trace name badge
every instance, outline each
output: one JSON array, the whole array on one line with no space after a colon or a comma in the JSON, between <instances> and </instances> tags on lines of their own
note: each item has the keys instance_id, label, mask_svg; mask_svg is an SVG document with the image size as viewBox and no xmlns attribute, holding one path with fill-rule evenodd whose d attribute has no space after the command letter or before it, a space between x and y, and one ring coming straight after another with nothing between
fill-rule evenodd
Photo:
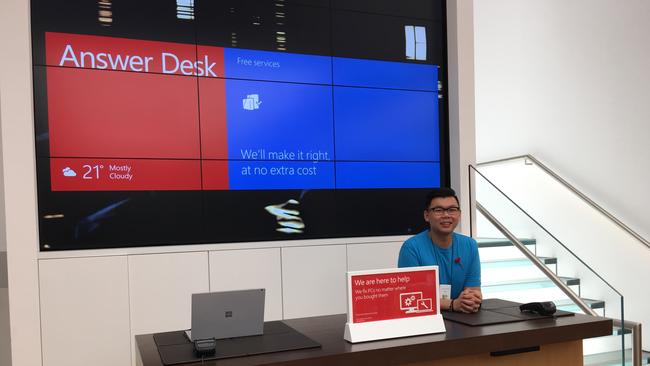
<instances>
[{"instance_id":1,"label":"name badge","mask_svg":"<svg viewBox=\"0 0 650 366\"><path fill-rule=\"evenodd\" d=\"M451 285L445 284L441 284L439 285L440 295L441 299L450 299L451 297Z\"/></svg>"}]
</instances>

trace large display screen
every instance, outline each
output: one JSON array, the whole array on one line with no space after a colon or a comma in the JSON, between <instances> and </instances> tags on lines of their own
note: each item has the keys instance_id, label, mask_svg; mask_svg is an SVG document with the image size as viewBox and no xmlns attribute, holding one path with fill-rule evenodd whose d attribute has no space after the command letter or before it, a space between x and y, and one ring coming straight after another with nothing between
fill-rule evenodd
<instances>
[{"instance_id":1,"label":"large display screen","mask_svg":"<svg viewBox=\"0 0 650 366\"><path fill-rule=\"evenodd\" d=\"M282 0L194 1L182 0L64 1L32 0L36 145L41 250L51 250L407 234L422 228L421 202L427 189L448 183L448 169L444 3L412 0L397 7L393 1Z\"/></svg>"}]
</instances>

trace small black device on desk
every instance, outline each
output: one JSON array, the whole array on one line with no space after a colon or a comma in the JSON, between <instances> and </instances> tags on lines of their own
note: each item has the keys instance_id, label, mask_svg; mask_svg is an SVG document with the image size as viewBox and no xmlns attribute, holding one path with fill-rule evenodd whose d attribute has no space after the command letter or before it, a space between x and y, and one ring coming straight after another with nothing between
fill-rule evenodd
<instances>
[{"instance_id":1,"label":"small black device on desk","mask_svg":"<svg viewBox=\"0 0 650 366\"><path fill-rule=\"evenodd\" d=\"M551 301L545 302L532 302L520 305L519 309L523 312L530 312L535 313L541 315L551 315L556 312L556 308L555 304Z\"/></svg>"},{"instance_id":2,"label":"small black device on desk","mask_svg":"<svg viewBox=\"0 0 650 366\"><path fill-rule=\"evenodd\" d=\"M195 340L193 342L194 347L194 351L197 356L211 355L215 354L216 350L216 341L213 337L209 339Z\"/></svg>"}]
</instances>

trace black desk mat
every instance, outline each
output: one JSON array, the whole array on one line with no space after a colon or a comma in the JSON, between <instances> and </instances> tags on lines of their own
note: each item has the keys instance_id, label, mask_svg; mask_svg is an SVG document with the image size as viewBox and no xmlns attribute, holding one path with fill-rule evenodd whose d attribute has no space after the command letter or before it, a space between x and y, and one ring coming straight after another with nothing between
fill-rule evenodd
<instances>
[{"instance_id":1,"label":"black desk mat","mask_svg":"<svg viewBox=\"0 0 650 366\"><path fill-rule=\"evenodd\" d=\"M480 311L475 313L445 312L442 313L444 319L467 325L474 326L490 325L531 320L547 318L551 318L574 315L574 313L560 310L551 315L542 315L525 312L522 313L519 309L519 303L498 299L487 299L483 301Z\"/></svg>"},{"instance_id":2,"label":"black desk mat","mask_svg":"<svg viewBox=\"0 0 650 366\"><path fill-rule=\"evenodd\" d=\"M442 313L444 319L463 324L473 326L477 326L499 324L526 320L504 314L502 314L488 310L482 309L475 313L445 312Z\"/></svg>"},{"instance_id":3,"label":"black desk mat","mask_svg":"<svg viewBox=\"0 0 650 366\"><path fill-rule=\"evenodd\" d=\"M273 321L264 323L264 334L257 336L242 337L217 340L215 354L198 358L194 352L193 344L185 335L184 331L167 332L154 334L154 340L157 346L163 365L173 365L185 363L198 362L202 360L212 360L253 355L284 351L320 347L321 345L307 337L280 321Z\"/></svg>"},{"instance_id":4,"label":"black desk mat","mask_svg":"<svg viewBox=\"0 0 650 366\"><path fill-rule=\"evenodd\" d=\"M502 308L519 306L521 304L516 302L501 299L497 299L493 298L491 299L484 299L481 305L481 309L484 310L489 310Z\"/></svg>"},{"instance_id":5,"label":"black desk mat","mask_svg":"<svg viewBox=\"0 0 650 366\"><path fill-rule=\"evenodd\" d=\"M575 313L561 310L556 310L555 314L549 315L539 315L534 313L528 312L521 312L518 305L514 307L510 307L494 309L490 310L490 311L519 318L523 320L535 319L546 318L554 318L566 316L571 316Z\"/></svg>"}]
</instances>

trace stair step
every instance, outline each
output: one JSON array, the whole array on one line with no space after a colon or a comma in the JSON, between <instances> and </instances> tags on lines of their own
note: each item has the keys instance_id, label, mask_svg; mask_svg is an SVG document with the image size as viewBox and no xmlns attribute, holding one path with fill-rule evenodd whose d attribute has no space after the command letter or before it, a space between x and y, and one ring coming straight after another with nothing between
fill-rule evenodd
<instances>
[{"instance_id":1,"label":"stair step","mask_svg":"<svg viewBox=\"0 0 650 366\"><path fill-rule=\"evenodd\" d=\"M563 292L556 287L550 287L546 288L534 288L525 290L513 291L507 291L483 292L485 298L495 298L522 303L541 301L556 301L567 297Z\"/></svg>"},{"instance_id":2,"label":"stair step","mask_svg":"<svg viewBox=\"0 0 650 366\"><path fill-rule=\"evenodd\" d=\"M598 309L605 308L605 301L586 298L582 298L583 301L592 309ZM573 305L573 302L569 301L568 303L556 303L556 305L560 306L569 305Z\"/></svg>"},{"instance_id":3,"label":"stair step","mask_svg":"<svg viewBox=\"0 0 650 366\"><path fill-rule=\"evenodd\" d=\"M558 311L559 310L571 312L578 314L586 314L576 305L571 305L567 306L557 306ZM600 308L602 309L593 309L597 316L605 317L605 313L604 309Z\"/></svg>"},{"instance_id":4,"label":"stair step","mask_svg":"<svg viewBox=\"0 0 650 366\"><path fill-rule=\"evenodd\" d=\"M525 258L518 259L500 260L481 262L481 276L483 285L510 283L515 280L520 283L530 281L536 281L544 276L544 273L529 260Z\"/></svg>"},{"instance_id":5,"label":"stair step","mask_svg":"<svg viewBox=\"0 0 650 366\"><path fill-rule=\"evenodd\" d=\"M481 262L481 270L485 269L496 268L506 268L514 267L529 266L533 265L531 261L526 258L516 258L514 259L502 259L490 260Z\"/></svg>"},{"instance_id":6,"label":"stair step","mask_svg":"<svg viewBox=\"0 0 650 366\"><path fill-rule=\"evenodd\" d=\"M521 279L515 279L506 281L492 282L494 283L486 282L482 283L482 287L503 286L522 287L530 288L525 286L530 284L530 287L555 287L555 285L550 279L543 277L544 278ZM567 286L580 286L580 278L569 277L559 276L560 280Z\"/></svg>"},{"instance_id":7,"label":"stair step","mask_svg":"<svg viewBox=\"0 0 650 366\"><path fill-rule=\"evenodd\" d=\"M574 304L572 300L568 299L564 299L555 302L557 309L561 310L566 311L583 314L583 312L578 305ZM596 300L592 299L582 298L582 299L591 309L596 311L599 316L605 316L604 309L605 311L605 302L601 300Z\"/></svg>"},{"instance_id":8,"label":"stair step","mask_svg":"<svg viewBox=\"0 0 650 366\"><path fill-rule=\"evenodd\" d=\"M621 365L621 354L620 350L618 351L606 352L589 355L584 356L584 366L606 366ZM630 349L625 351L625 365L632 365L632 354ZM650 364L650 353L646 352L643 352L642 359L642 365L646 365Z\"/></svg>"},{"instance_id":9,"label":"stair step","mask_svg":"<svg viewBox=\"0 0 650 366\"><path fill-rule=\"evenodd\" d=\"M632 330L631 329L627 329L615 326L613 329L613 333L612 335L620 336L622 334L631 334L632 332Z\"/></svg>"},{"instance_id":10,"label":"stair step","mask_svg":"<svg viewBox=\"0 0 650 366\"><path fill-rule=\"evenodd\" d=\"M525 258L516 258L496 259L481 261L481 269L486 268L483 266L488 266L489 268L500 267L506 267L531 266L535 266L528 258L524 257ZM537 257L542 263L546 265L553 264L557 264L557 258L551 257Z\"/></svg>"},{"instance_id":11,"label":"stair step","mask_svg":"<svg viewBox=\"0 0 650 366\"><path fill-rule=\"evenodd\" d=\"M503 247L512 246L514 245L507 239L503 238L476 238L477 243L479 248ZM536 239L518 239L525 245L536 245Z\"/></svg>"},{"instance_id":12,"label":"stair step","mask_svg":"<svg viewBox=\"0 0 650 366\"><path fill-rule=\"evenodd\" d=\"M625 346L630 348L631 342L631 334L621 335L615 335L616 330L613 329L611 335L593 338L585 339L583 341L583 355L591 355L610 352L620 352L622 344L621 343L621 337L625 337Z\"/></svg>"},{"instance_id":13,"label":"stair step","mask_svg":"<svg viewBox=\"0 0 650 366\"><path fill-rule=\"evenodd\" d=\"M568 286L579 286L580 284L580 280L579 278L567 277L560 276L559 278Z\"/></svg>"},{"instance_id":14,"label":"stair step","mask_svg":"<svg viewBox=\"0 0 650 366\"><path fill-rule=\"evenodd\" d=\"M509 241L507 239L499 238L494 239L488 238L477 238L479 253L482 262L496 260L519 259L526 258L522 252ZM536 239L522 239L523 242L530 251L535 252L536 243Z\"/></svg>"},{"instance_id":15,"label":"stair step","mask_svg":"<svg viewBox=\"0 0 650 366\"><path fill-rule=\"evenodd\" d=\"M553 264L557 264L557 258L553 257L537 257L542 263L546 265Z\"/></svg>"},{"instance_id":16,"label":"stair step","mask_svg":"<svg viewBox=\"0 0 650 366\"><path fill-rule=\"evenodd\" d=\"M512 281L482 284L482 291L485 298L500 298L506 300L519 302L523 303L537 301L557 301L567 299L567 295L550 280L546 278L539 278L534 280ZM564 278L564 282L569 285L576 294L579 294L579 288L575 288L574 284L580 283L573 278Z\"/></svg>"}]
</instances>

